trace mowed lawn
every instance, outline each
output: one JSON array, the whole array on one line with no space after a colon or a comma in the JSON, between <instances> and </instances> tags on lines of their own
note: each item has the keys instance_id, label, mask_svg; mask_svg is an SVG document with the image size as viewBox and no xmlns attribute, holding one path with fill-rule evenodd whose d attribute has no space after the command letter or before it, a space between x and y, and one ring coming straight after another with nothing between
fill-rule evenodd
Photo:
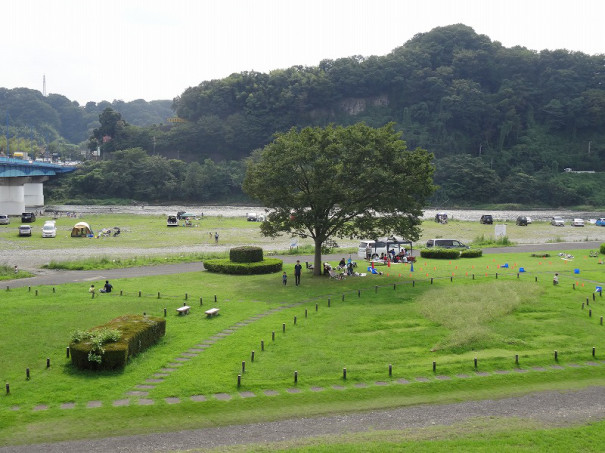
<instances>
[{"instance_id":1,"label":"mowed lawn","mask_svg":"<svg viewBox=\"0 0 605 453\"><path fill-rule=\"evenodd\" d=\"M13 289L1 292L0 378L10 385L10 394L0 396L0 444L10 444L171 430L286 417L511 394L536 389L604 382L600 367L553 369L551 365L581 364L605 358L601 316L605 316L604 299L592 292L605 281L603 265L580 250L573 261L508 254L453 261L419 259L412 272L410 265L381 266L383 274L336 281L304 273L301 287L293 286L292 265L285 266L291 280L284 288L279 274L260 276L226 276L204 272L162 277L114 280L114 293L91 298L87 291L89 283ZM167 335L155 346L132 360L123 371L98 373L73 370L65 354L72 330L94 327L126 313L144 313L162 317L167 308ZM167 367L174 369L139 396L131 394ZM210 345L202 352L174 368L174 360L202 344ZM176 316L176 308L186 303L192 307L189 316ZM221 315L208 319L203 310L218 307ZM552 286L552 273L560 273L560 286ZM130 399L130 406L113 406L115 400ZM481 377L475 371L509 371ZM221 401L216 394L231 394L231 401ZM205 396L206 402L192 402L191 396ZM90 401L100 401L100 408L87 408ZM142 398L154 401L150 406L138 405ZM165 398L179 398L180 404L169 404ZM253 392L254 398L241 396Z\"/></svg>"}]
</instances>

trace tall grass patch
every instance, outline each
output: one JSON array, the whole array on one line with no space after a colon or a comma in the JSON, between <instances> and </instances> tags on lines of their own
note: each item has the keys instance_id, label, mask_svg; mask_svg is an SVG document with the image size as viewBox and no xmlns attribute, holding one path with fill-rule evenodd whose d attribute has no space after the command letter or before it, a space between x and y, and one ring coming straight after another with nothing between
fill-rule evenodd
<instances>
[{"instance_id":1,"label":"tall grass patch","mask_svg":"<svg viewBox=\"0 0 605 453\"><path fill-rule=\"evenodd\" d=\"M441 288L421 295L417 302L421 307L421 313L427 318L446 328L448 332L445 338L434 345L432 350L450 350L460 352L492 346L501 337L490 326L491 322L510 314L523 304L531 304L541 293L540 286L525 282L516 284L504 281L494 281L480 284Z\"/></svg>"}]
</instances>

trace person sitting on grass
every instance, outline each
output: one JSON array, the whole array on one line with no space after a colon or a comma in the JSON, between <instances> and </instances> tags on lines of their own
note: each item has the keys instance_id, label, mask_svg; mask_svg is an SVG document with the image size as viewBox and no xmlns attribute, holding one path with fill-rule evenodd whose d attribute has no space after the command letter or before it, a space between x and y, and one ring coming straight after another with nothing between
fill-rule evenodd
<instances>
[{"instance_id":1,"label":"person sitting on grass","mask_svg":"<svg viewBox=\"0 0 605 453\"><path fill-rule=\"evenodd\" d=\"M99 291L102 293L110 293L112 290L113 286L106 280L105 284L101 290Z\"/></svg>"}]
</instances>

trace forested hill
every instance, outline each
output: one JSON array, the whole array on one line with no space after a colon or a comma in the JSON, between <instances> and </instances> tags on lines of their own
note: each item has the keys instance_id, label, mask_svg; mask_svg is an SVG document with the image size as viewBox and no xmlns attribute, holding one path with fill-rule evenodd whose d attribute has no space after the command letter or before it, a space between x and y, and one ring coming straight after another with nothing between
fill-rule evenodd
<instances>
[{"instance_id":1,"label":"forested hill","mask_svg":"<svg viewBox=\"0 0 605 453\"><path fill-rule=\"evenodd\" d=\"M410 148L423 147L435 154L437 191L434 203L519 202L558 205L588 204L605 206L605 197L595 187L603 186L602 175L575 177L573 173L562 174L564 169L605 171L605 55L591 55L563 50L535 51L520 47L507 48L467 26L459 24L435 29L415 36L386 56L351 57L322 61L314 67L296 66L267 73L241 72L220 80L205 81L186 90L173 101L173 108L183 122L139 127L126 111L127 104L107 105L100 116L97 104L93 112L102 121L95 124L90 115L83 120L65 98L57 99L59 118L54 127L70 140L82 139L82 132L96 126L89 143L90 150L100 146L105 156L118 150L139 147L151 154L209 165L212 159L229 173L229 162L239 161L269 142L275 132L300 127L333 123L347 125L362 121L373 127L393 121ZM54 118L48 106L39 103L27 108ZM4 107L0 90L0 116Z\"/></svg>"}]
</instances>

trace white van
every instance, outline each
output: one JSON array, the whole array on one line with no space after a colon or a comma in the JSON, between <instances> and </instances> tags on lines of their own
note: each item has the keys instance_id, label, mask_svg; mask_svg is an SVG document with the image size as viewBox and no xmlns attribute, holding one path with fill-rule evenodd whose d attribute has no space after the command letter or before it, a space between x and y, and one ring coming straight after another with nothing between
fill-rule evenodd
<instances>
[{"instance_id":1,"label":"white van","mask_svg":"<svg viewBox=\"0 0 605 453\"><path fill-rule=\"evenodd\" d=\"M400 240L394 237L389 238L380 238L376 240L362 240L359 245L358 250L358 257L366 259L368 255L368 247L369 249L370 257L373 258L379 257L383 254L387 254L390 250L394 250L397 255L401 249L405 249L410 255L412 248L412 242L407 240Z\"/></svg>"},{"instance_id":2,"label":"white van","mask_svg":"<svg viewBox=\"0 0 605 453\"><path fill-rule=\"evenodd\" d=\"M10 224L10 220L9 216L4 214L0 214L0 225L6 225Z\"/></svg>"}]
</instances>

